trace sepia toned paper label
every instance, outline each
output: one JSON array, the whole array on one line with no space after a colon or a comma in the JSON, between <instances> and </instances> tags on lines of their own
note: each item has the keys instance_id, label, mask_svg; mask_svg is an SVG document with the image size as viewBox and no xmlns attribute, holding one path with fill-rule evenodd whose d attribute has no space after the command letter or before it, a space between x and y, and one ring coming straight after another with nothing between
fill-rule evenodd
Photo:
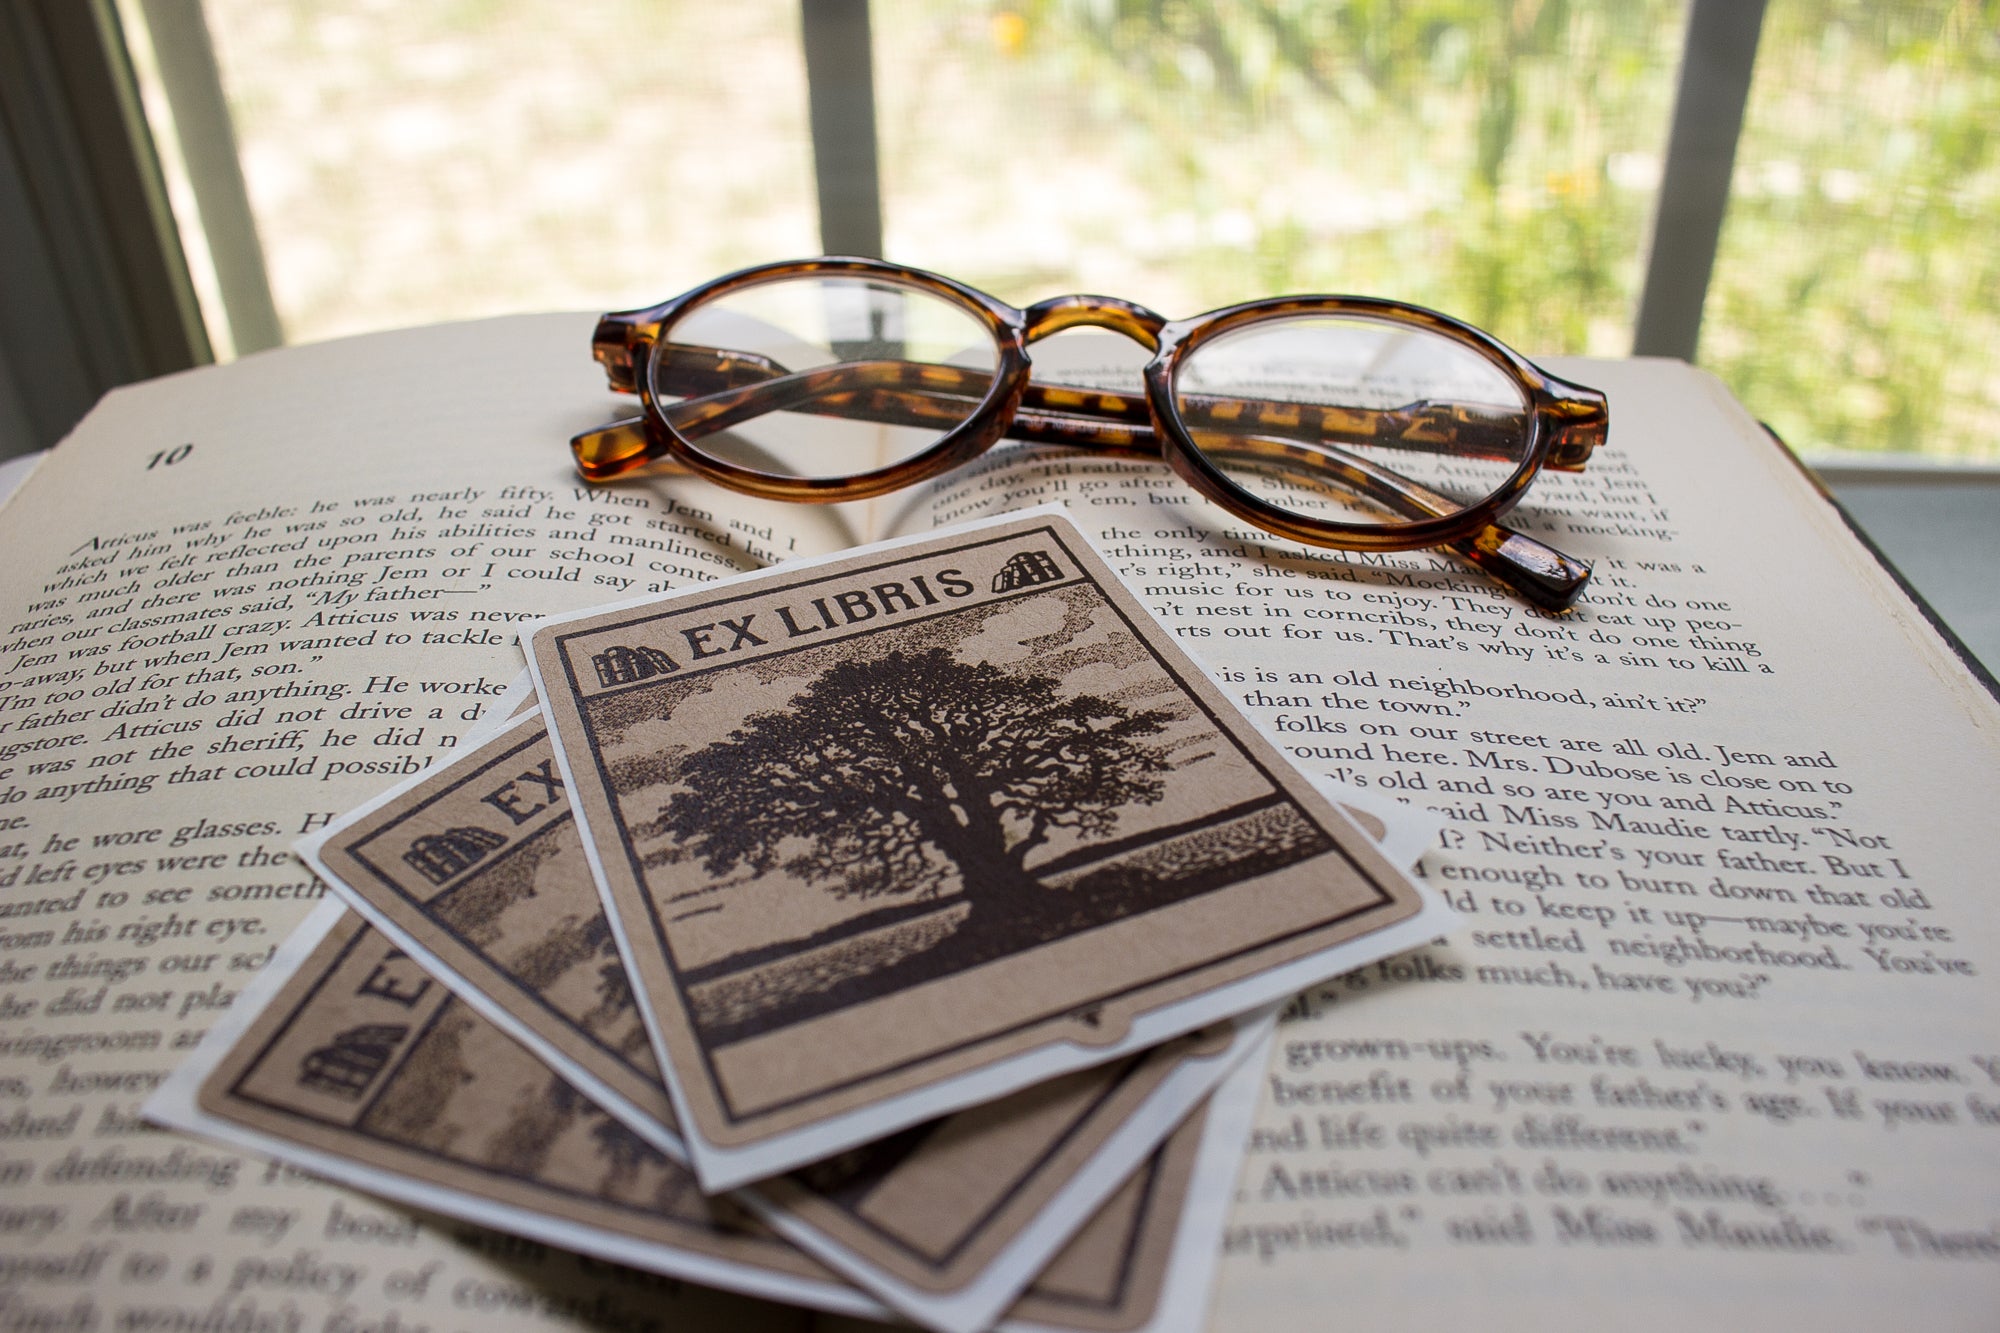
<instances>
[{"instance_id":1,"label":"sepia toned paper label","mask_svg":"<svg viewBox=\"0 0 2000 1333\"><path fill-rule=\"evenodd\" d=\"M958 1104L1042 1079L1263 1003L1335 969L1328 951L1416 912L1416 892L1248 723L1119 584L1064 517L1047 513L759 575L645 604L546 623L532 635L532 662L621 939L705 1182L734 1184L945 1110L930 1094L957 1079ZM753 1144L765 1148L733 1176L722 1154Z\"/></svg>"},{"instance_id":2,"label":"sepia toned paper label","mask_svg":"<svg viewBox=\"0 0 2000 1333\"><path fill-rule=\"evenodd\" d=\"M340 892L376 916L417 961L404 960L405 987L420 983L427 963L452 987L495 1009L550 1060L656 1145L681 1152L672 1114L589 870L540 715L514 724L309 842L309 858ZM1071 1205L1065 1219L1042 1216L1077 1171L1142 1111L1158 1122L1150 1141L1166 1137L1194 1091L1156 1109L1153 1096L1189 1058L1217 1056L1230 1042L1227 1030L1189 1035L1143 1054L1071 1074L857 1149L764 1187L772 1200L881 1273L934 1294L963 1290L1030 1224L1069 1230L1093 1209Z\"/></svg>"},{"instance_id":3,"label":"sepia toned paper label","mask_svg":"<svg viewBox=\"0 0 2000 1333\"><path fill-rule=\"evenodd\" d=\"M197 1119L176 1112L168 1121L254 1150L289 1155L310 1168L423 1207L697 1282L849 1312L865 1307L826 1272L728 1201L704 1197L687 1171L627 1133L599 1106L559 1080L526 1050L423 973L394 942L349 912L307 924L321 936L298 951L295 970L277 979L235 1038L189 1079ZM1142 1323L1159 1301L1167 1254L1184 1239L1188 1185L1205 1118L1198 1110L1083 1224L1014 1307L1013 1318L1052 1328L1119 1329ZM878 1175L857 1171L838 1191L842 1201L879 1221Z\"/></svg>"},{"instance_id":4,"label":"sepia toned paper label","mask_svg":"<svg viewBox=\"0 0 2000 1333\"><path fill-rule=\"evenodd\" d=\"M830 1284L837 1280L732 1205L705 1197L688 1171L650 1147L451 993L389 939L352 915L342 918L203 1083L198 1108L224 1121L478 1200L541 1215L557 1224L621 1234L661 1247L660 1269L743 1289L744 1284L711 1264Z\"/></svg>"}]
</instances>

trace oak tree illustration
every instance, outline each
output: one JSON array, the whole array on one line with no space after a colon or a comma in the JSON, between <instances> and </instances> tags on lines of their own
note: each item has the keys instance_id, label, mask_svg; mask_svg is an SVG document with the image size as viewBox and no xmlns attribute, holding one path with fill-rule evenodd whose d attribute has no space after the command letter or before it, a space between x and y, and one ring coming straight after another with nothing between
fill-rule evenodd
<instances>
[{"instance_id":1,"label":"oak tree illustration","mask_svg":"<svg viewBox=\"0 0 2000 1333\"><path fill-rule=\"evenodd\" d=\"M760 874L778 867L842 896L934 895L947 886L955 867L975 924L989 912L1012 913L1030 907L1039 888L1025 870L1027 858L1061 829L1087 840L1115 828L1121 809L1161 799L1170 749L1147 741L1179 718L1166 709L1133 710L1095 694L1064 695L1055 677L958 662L943 648L836 663L782 708L755 713L729 734L686 757L678 774L684 787L664 806L658 827L719 876L741 866Z\"/></svg>"}]
</instances>

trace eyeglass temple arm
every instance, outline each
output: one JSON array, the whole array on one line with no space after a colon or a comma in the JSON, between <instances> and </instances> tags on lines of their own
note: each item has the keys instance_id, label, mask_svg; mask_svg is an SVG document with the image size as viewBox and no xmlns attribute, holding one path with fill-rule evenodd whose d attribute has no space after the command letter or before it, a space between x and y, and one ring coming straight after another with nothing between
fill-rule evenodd
<instances>
[{"instance_id":1,"label":"eyeglass temple arm","mask_svg":"<svg viewBox=\"0 0 2000 1333\"><path fill-rule=\"evenodd\" d=\"M1288 440L1199 430L1195 435L1204 452L1217 459L1234 459L1261 464L1320 487L1350 490L1409 517L1428 518L1456 513L1462 505L1399 474L1332 446L1303 446ZM1497 521L1474 533L1443 545L1542 609L1557 613L1573 608L1591 576L1591 566Z\"/></svg>"},{"instance_id":2,"label":"eyeglass temple arm","mask_svg":"<svg viewBox=\"0 0 2000 1333\"><path fill-rule=\"evenodd\" d=\"M1216 457L1239 457L1259 463L1310 463L1310 467L1286 469L1323 487L1336 478L1342 486L1408 516L1433 517L1456 512L1458 504L1393 472L1330 446L1305 447L1286 440L1204 431L1199 433L1203 449ZM1545 610L1566 611L1577 601L1591 573L1590 567L1503 524L1495 523L1445 546ZM573 442L579 469L586 480L602 483L639 472L684 474L689 470L650 443L641 417L632 417L577 436ZM1062 445L1084 444L1115 455L1160 458L1158 442L1151 431L1064 419L1038 442ZM1115 434L1120 438L1078 440L1076 425L1091 426L1091 435ZM719 430L729 412L706 417L703 424Z\"/></svg>"}]
</instances>

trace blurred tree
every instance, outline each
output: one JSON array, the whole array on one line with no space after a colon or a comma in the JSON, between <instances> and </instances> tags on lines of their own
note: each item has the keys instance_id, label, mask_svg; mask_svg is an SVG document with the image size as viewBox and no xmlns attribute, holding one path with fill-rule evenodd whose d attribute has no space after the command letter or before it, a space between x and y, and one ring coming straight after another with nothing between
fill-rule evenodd
<instances>
[{"instance_id":1,"label":"blurred tree","mask_svg":"<svg viewBox=\"0 0 2000 1333\"><path fill-rule=\"evenodd\" d=\"M2000 248L1991 239L2000 215L2000 3L1990 0L1817 0L1771 5L1698 355L1796 448L1901 450L1995 458L2000 450Z\"/></svg>"},{"instance_id":2,"label":"blurred tree","mask_svg":"<svg viewBox=\"0 0 2000 1333\"><path fill-rule=\"evenodd\" d=\"M1446 308L1533 352L1627 351L1642 245L1673 89L1685 0L1640 0L1608 6L1571 0L1506 0L1007 0L989 7L1002 68L973 77L1004 84L1008 61L1033 63L1036 91L1070 99L1067 137L1080 159L1096 158L1144 190L1154 224L1186 222L1164 248L1209 305L1282 291L1366 291ZM935 7L890 1L886 26L938 24ZM1162 227L1134 220L1128 234L1141 239ZM919 48L944 52L951 40L941 33ZM987 93L960 90L961 106Z\"/></svg>"}]
</instances>

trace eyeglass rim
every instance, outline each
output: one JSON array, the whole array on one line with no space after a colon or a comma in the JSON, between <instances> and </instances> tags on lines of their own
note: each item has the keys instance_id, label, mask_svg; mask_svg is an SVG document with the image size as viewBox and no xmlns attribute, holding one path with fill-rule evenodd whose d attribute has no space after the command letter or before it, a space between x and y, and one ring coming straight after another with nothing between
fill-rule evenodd
<instances>
[{"instance_id":1,"label":"eyeglass rim","mask_svg":"<svg viewBox=\"0 0 2000 1333\"><path fill-rule=\"evenodd\" d=\"M1561 382L1484 330L1442 312L1390 298L1347 295L1304 295L1258 299L1169 322L1161 329L1159 350L1143 371L1148 399L1164 440L1174 447L1162 450L1167 462L1190 486L1221 507L1271 532L1306 544L1367 551L1417 550L1457 540L1493 524L1516 506L1549 461L1554 439L1553 420L1580 387ZM1506 375L1521 390L1529 421L1528 441L1512 473L1483 499L1446 515L1387 523L1351 523L1310 517L1269 503L1234 480L1194 439L1179 411L1175 385L1189 357L1207 343L1248 326L1310 315L1344 317L1435 333L1475 352Z\"/></svg>"},{"instance_id":2,"label":"eyeglass rim","mask_svg":"<svg viewBox=\"0 0 2000 1333\"><path fill-rule=\"evenodd\" d=\"M1298 295L1254 300L1171 321L1114 298L1060 297L1039 303L1034 309L1064 308L1063 328L1096 321L1074 318L1077 303L1103 302L1122 316L1116 326L1129 334L1132 314L1159 325L1158 342L1144 372L1145 395L1164 459L1190 487L1235 515L1275 534L1312 545L1364 551L1412 550L1448 543L1481 531L1515 507L1550 459L1560 426L1582 424L1594 409L1601 439L1603 395L1556 378L1485 331L1441 312L1389 298L1339 295ZM1005 435L1032 374L1030 314L956 280L901 264L863 257L828 256L750 266L711 280L654 306L603 316L592 344L614 387L639 394L650 453L667 455L688 471L732 490L779 500L825 502L869 499L922 483L974 460ZM1195 441L1177 407L1172 385L1188 354L1216 337L1254 323L1308 314L1347 316L1433 332L1475 351L1521 388L1529 410L1529 437L1520 461L1508 478L1483 499L1443 516L1376 525L1311 518L1270 504L1233 481ZM869 279L939 297L974 315L993 337L998 357L991 389L970 415L922 450L877 470L831 477L804 477L749 468L709 454L672 427L652 389L664 331L691 308L755 286L827 276ZM1579 448L1586 458L1594 439Z\"/></svg>"},{"instance_id":3,"label":"eyeglass rim","mask_svg":"<svg viewBox=\"0 0 2000 1333\"><path fill-rule=\"evenodd\" d=\"M643 343L643 365L632 357L633 390L639 394L648 440L694 474L739 492L788 501L829 502L865 500L908 488L974 460L1003 436L1029 380L1030 366L1023 335L1026 314L970 286L921 270L865 258L834 256L753 266L714 279L654 307L605 317L593 346L602 348L607 324L617 320L630 330L627 346ZM998 355L990 391L966 418L923 449L897 462L866 472L830 477L807 477L767 472L712 455L680 434L666 418L653 389L653 375L664 331L691 308L760 285L825 276L865 277L946 299L977 316L992 338Z\"/></svg>"}]
</instances>

